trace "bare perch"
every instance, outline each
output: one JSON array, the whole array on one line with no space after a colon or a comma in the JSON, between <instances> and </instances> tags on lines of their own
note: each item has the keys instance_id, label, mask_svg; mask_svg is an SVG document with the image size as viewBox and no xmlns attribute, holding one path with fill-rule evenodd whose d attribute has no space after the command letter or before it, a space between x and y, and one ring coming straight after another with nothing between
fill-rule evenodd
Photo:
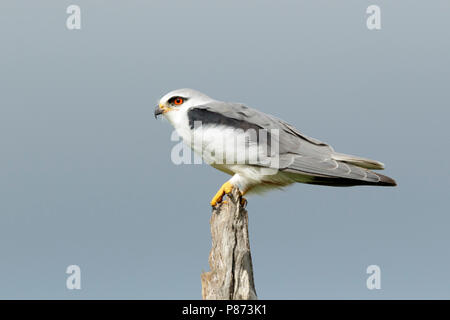
<instances>
[{"instance_id":1,"label":"bare perch","mask_svg":"<svg viewBox=\"0 0 450 320\"><path fill-rule=\"evenodd\" d=\"M212 247L209 257L209 264L211 271L202 273L201 275L202 289L202 298L208 300L255 300L257 297L254 285L253 271L249 240L248 231L248 214L241 202L242 198L238 189L233 188L232 192L228 197L227 201L213 208L212 215L210 220L212 240Z\"/></svg>"}]
</instances>

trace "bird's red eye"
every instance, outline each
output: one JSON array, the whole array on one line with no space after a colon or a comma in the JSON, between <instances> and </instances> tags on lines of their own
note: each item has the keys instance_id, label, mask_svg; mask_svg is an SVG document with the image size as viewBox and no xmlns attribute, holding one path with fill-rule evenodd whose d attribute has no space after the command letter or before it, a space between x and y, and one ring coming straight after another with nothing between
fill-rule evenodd
<instances>
[{"instance_id":1,"label":"bird's red eye","mask_svg":"<svg viewBox=\"0 0 450 320\"><path fill-rule=\"evenodd\" d=\"M180 97L178 97L174 100L174 104L177 105L181 105L184 101L184 99Z\"/></svg>"}]
</instances>

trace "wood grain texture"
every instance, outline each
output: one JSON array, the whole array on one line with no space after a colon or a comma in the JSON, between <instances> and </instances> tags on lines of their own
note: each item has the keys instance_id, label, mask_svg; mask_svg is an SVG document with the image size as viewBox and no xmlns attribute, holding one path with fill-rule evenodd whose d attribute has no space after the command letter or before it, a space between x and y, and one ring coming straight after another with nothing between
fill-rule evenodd
<instances>
[{"instance_id":1,"label":"wood grain texture","mask_svg":"<svg viewBox=\"0 0 450 320\"><path fill-rule=\"evenodd\" d=\"M227 196L226 203L222 203L212 209L212 215L210 220L212 240L212 247L209 257L210 272L201 273L202 293L202 298L208 300L253 300L257 299L254 283L253 271L249 240L248 231L248 214L244 206L241 202L241 196L239 190L234 188L231 194Z\"/></svg>"}]
</instances>

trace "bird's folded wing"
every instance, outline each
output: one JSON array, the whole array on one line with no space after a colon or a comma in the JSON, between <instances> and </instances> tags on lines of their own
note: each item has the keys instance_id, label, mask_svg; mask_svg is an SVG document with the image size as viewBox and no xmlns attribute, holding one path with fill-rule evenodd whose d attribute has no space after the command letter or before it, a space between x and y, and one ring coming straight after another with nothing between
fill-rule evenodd
<instances>
[{"instance_id":1,"label":"bird's folded wing","mask_svg":"<svg viewBox=\"0 0 450 320\"><path fill-rule=\"evenodd\" d=\"M195 108L202 111L198 120L202 120L213 119L215 123L244 129L251 128L258 128L268 130L277 130L278 134L273 134L274 141L278 146L278 150L277 154L279 157L277 164L278 168L286 171L309 174L319 176L336 177L366 181L375 183L379 181L381 176L365 169L383 169L383 164L373 160L343 154L335 152L331 146L323 142L305 135L291 125L275 117L238 103L230 103L215 101ZM263 162L260 166L266 166ZM273 167L273 161L270 166Z\"/></svg>"},{"instance_id":2,"label":"bird's folded wing","mask_svg":"<svg viewBox=\"0 0 450 320\"><path fill-rule=\"evenodd\" d=\"M281 156L281 160L280 163L284 164L284 169L282 166L280 169L288 172L306 174L323 177L334 177L366 181L375 183L380 181L380 176L368 170L356 166L331 159L320 159L312 157L293 154L286 154Z\"/></svg>"}]
</instances>

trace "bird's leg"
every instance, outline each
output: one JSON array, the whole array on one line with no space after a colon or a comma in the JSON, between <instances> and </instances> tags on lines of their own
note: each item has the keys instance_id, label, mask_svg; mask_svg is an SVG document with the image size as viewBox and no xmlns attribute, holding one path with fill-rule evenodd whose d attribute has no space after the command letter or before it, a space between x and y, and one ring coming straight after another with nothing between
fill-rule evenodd
<instances>
[{"instance_id":1,"label":"bird's leg","mask_svg":"<svg viewBox=\"0 0 450 320\"><path fill-rule=\"evenodd\" d=\"M224 183L215 195L211 201L211 206L215 206L219 203L221 203L224 195L227 194L231 193L233 186L229 181L228 181Z\"/></svg>"},{"instance_id":2,"label":"bird's leg","mask_svg":"<svg viewBox=\"0 0 450 320\"><path fill-rule=\"evenodd\" d=\"M221 187L210 202L213 207L217 205L219 203L226 203L226 201L222 201L225 194L229 194L231 193L234 186L231 182L227 181ZM246 198L242 196L249 190L244 190L242 193L239 189L239 191L241 194L241 198L240 202L242 206L246 206L248 202Z\"/></svg>"}]
</instances>

